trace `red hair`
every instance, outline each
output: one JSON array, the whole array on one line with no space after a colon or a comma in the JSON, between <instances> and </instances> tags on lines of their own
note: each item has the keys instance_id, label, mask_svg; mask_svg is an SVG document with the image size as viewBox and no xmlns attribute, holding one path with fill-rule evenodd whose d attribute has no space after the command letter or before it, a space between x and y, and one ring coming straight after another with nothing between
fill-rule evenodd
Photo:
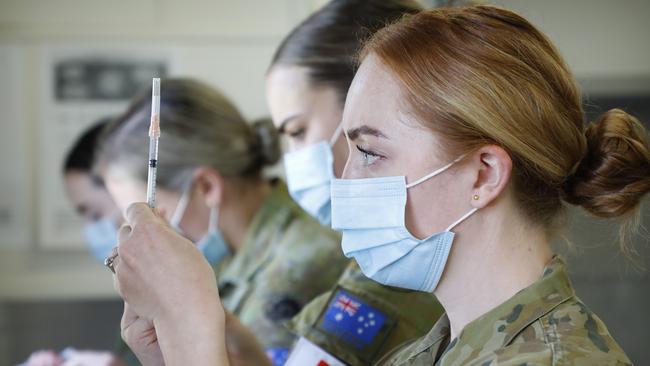
<instances>
[{"instance_id":1,"label":"red hair","mask_svg":"<svg viewBox=\"0 0 650 366\"><path fill-rule=\"evenodd\" d=\"M487 144L494 144L506 149L513 161L513 188L522 210L536 223L550 227L562 209L562 201L580 205L594 215L605 217L628 215L637 211L643 195L650 190L650 151L647 133L639 121L621 110L612 110L587 128L584 123L580 92L568 68L549 39L524 18L510 11L492 6L476 6L463 8L443 8L422 12L408 17L379 31L366 44L360 59L370 54L377 56L401 81L407 105L419 118L422 123L444 138L449 155L457 155Z\"/></svg>"}]
</instances>

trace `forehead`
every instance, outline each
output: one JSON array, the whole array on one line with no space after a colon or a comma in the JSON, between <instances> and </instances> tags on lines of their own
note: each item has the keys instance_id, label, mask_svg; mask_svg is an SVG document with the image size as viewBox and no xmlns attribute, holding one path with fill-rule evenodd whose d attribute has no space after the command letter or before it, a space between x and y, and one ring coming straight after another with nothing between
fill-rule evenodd
<instances>
[{"instance_id":1,"label":"forehead","mask_svg":"<svg viewBox=\"0 0 650 366\"><path fill-rule=\"evenodd\" d=\"M346 130L364 125L368 125L377 128L389 128L396 122L400 121L411 127L419 127L414 121L403 100L403 94L400 86L400 82L394 74L375 56L371 54L364 59L357 72L348 93L344 111L343 122Z\"/></svg>"},{"instance_id":2,"label":"forehead","mask_svg":"<svg viewBox=\"0 0 650 366\"><path fill-rule=\"evenodd\" d=\"M304 101L309 97L309 92L311 88L309 82L308 71L305 67L277 65L273 67L267 75L266 86L267 96L272 113L277 109L297 104Z\"/></svg>"},{"instance_id":3,"label":"forehead","mask_svg":"<svg viewBox=\"0 0 650 366\"><path fill-rule=\"evenodd\" d=\"M101 187L97 186L88 173L77 171L70 171L65 174L66 189L67 189L71 200L76 201L88 201L92 202L98 200L98 196L107 192Z\"/></svg>"}]
</instances>

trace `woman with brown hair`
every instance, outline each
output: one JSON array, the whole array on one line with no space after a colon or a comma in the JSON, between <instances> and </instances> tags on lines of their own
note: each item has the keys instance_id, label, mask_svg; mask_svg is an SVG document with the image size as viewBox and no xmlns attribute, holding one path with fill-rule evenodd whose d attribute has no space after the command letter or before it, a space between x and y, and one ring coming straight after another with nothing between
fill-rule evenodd
<instances>
[{"instance_id":1,"label":"woman with brown hair","mask_svg":"<svg viewBox=\"0 0 650 366\"><path fill-rule=\"evenodd\" d=\"M387 24L397 21L407 14L414 14L424 9L414 0L332 0L295 27L284 39L276 51L266 76L266 95L272 118L281 135L286 139L288 151L283 157L289 192L299 205L326 226L331 226L330 184L332 180L341 176L348 154L348 147L341 130L341 120L346 96L356 68L356 57L365 40ZM315 299L290 321L290 329L301 338L294 349L294 354L324 352L352 366L371 366L384 355L386 350L425 334L442 314L442 308L432 294L405 290L383 285L369 279L363 274L355 261L351 260L349 265L331 290ZM340 316L337 307L340 301L354 301L359 309ZM369 322L358 322L370 310L376 317L372 327ZM306 362L293 357L292 362Z\"/></svg>"},{"instance_id":2,"label":"woman with brown hair","mask_svg":"<svg viewBox=\"0 0 650 366\"><path fill-rule=\"evenodd\" d=\"M343 233L342 247L346 255L354 257L366 275L385 284L435 293L447 312L428 335L396 351L381 364L400 365L486 365L628 364L632 363L609 334L603 322L578 299L569 282L564 262L550 250L550 237L559 229L564 203L577 205L600 217L630 217L637 213L641 201L650 189L650 147L647 132L637 119L618 109L607 112L597 121L585 127L579 91L566 65L547 38L523 18L507 10L486 6L455 9L438 9L411 16L378 32L365 46L358 71L347 96L343 124L350 152L342 179L332 182L332 224ZM116 283L144 329L154 332L167 364L227 365L228 361L224 340L224 313L217 300L209 269L199 264L198 257L181 253L178 236L170 235L161 219L141 203L129 208L126 227L121 231ZM193 313L174 307L180 297ZM147 265L159 267L159 271L147 271Z\"/></svg>"}]
</instances>

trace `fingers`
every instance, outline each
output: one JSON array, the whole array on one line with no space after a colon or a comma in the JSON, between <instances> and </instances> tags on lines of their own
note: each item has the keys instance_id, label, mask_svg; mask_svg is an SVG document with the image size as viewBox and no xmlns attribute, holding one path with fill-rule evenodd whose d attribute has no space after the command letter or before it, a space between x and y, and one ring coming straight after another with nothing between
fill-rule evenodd
<instances>
[{"instance_id":1,"label":"fingers","mask_svg":"<svg viewBox=\"0 0 650 366\"><path fill-rule=\"evenodd\" d=\"M144 344L149 344L157 339L156 332L152 321L140 316L132 310L129 304L125 301L123 315L121 321L121 335L125 342L131 347L141 341L145 340Z\"/></svg>"},{"instance_id":2,"label":"fingers","mask_svg":"<svg viewBox=\"0 0 650 366\"><path fill-rule=\"evenodd\" d=\"M119 279L116 272L115 276L114 274L113 277L113 286L115 290L119 295L119 296L123 298L124 296L124 294L122 293L120 284Z\"/></svg>"},{"instance_id":3,"label":"fingers","mask_svg":"<svg viewBox=\"0 0 650 366\"><path fill-rule=\"evenodd\" d=\"M126 220L129 225L133 227L139 223L144 221L148 221L155 220L159 217L146 203L134 203L127 208L126 213Z\"/></svg>"},{"instance_id":4,"label":"fingers","mask_svg":"<svg viewBox=\"0 0 650 366\"><path fill-rule=\"evenodd\" d=\"M112 264L110 266L113 273L113 286L117 293L122 297L124 297L120 284L120 278L123 277L122 272L124 272L124 266L120 267L121 259L119 252L119 246L113 248L111 255L112 260Z\"/></svg>"},{"instance_id":5,"label":"fingers","mask_svg":"<svg viewBox=\"0 0 650 366\"><path fill-rule=\"evenodd\" d=\"M124 311L122 316L120 325L121 329L121 336L126 342L128 337L127 331L130 327L138 318L137 314L129 307L128 303L124 302Z\"/></svg>"},{"instance_id":6,"label":"fingers","mask_svg":"<svg viewBox=\"0 0 650 366\"><path fill-rule=\"evenodd\" d=\"M168 222L166 214L167 214L166 210L162 208L157 207L153 209L155 215L161 219L166 222Z\"/></svg>"},{"instance_id":7,"label":"fingers","mask_svg":"<svg viewBox=\"0 0 650 366\"><path fill-rule=\"evenodd\" d=\"M127 241L130 236L132 231L132 227L127 224L123 224L120 228L118 232L118 245Z\"/></svg>"}]
</instances>

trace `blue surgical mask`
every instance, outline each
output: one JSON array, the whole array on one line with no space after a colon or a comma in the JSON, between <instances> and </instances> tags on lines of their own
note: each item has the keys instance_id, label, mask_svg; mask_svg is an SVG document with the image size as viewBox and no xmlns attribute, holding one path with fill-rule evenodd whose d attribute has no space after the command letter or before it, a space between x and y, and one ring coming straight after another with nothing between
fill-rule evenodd
<instances>
[{"instance_id":1,"label":"blue surgical mask","mask_svg":"<svg viewBox=\"0 0 650 366\"><path fill-rule=\"evenodd\" d=\"M118 228L115 220L105 217L91 223L87 223L84 228L83 231L85 238L93 256L97 261L103 264L105 259L111 255L113 249L117 244Z\"/></svg>"},{"instance_id":2,"label":"blue surgical mask","mask_svg":"<svg viewBox=\"0 0 650 366\"><path fill-rule=\"evenodd\" d=\"M433 292L438 285L447 261L454 237L453 228L478 210L473 209L448 227L445 231L434 234L421 241L410 234L405 224L405 212L408 189L444 172L463 157L410 184L406 184L406 178L401 176L361 179L335 179L332 183L332 227L342 232L342 248L345 255L355 259L366 276L385 285L427 292Z\"/></svg>"},{"instance_id":3,"label":"blue surgical mask","mask_svg":"<svg viewBox=\"0 0 650 366\"><path fill-rule=\"evenodd\" d=\"M331 226L331 181L335 178L333 169L334 163L332 146L340 136L342 129L342 125L338 126L329 143L324 141L284 155L284 162L289 193L296 202L306 211L324 225Z\"/></svg>"},{"instance_id":4,"label":"blue surgical mask","mask_svg":"<svg viewBox=\"0 0 650 366\"><path fill-rule=\"evenodd\" d=\"M200 250L209 263L214 265L217 264L230 254L230 249L217 226L218 220L218 209L216 207L211 208L209 228L207 234L196 244L198 249Z\"/></svg>"},{"instance_id":5,"label":"blue surgical mask","mask_svg":"<svg viewBox=\"0 0 650 366\"><path fill-rule=\"evenodd\" d=\"M208 232L196 243L197 249L199 249L206 259L212 265L217 265L230 254L230 249L218 228L218 209L214 206L210 211L210 215L208 227ZM189 202L191 191L191 185L183 193L175 210L170 220L170 225L180 234L185 236L180 226L181 222Z\"/></svg>"}]
</instances>

